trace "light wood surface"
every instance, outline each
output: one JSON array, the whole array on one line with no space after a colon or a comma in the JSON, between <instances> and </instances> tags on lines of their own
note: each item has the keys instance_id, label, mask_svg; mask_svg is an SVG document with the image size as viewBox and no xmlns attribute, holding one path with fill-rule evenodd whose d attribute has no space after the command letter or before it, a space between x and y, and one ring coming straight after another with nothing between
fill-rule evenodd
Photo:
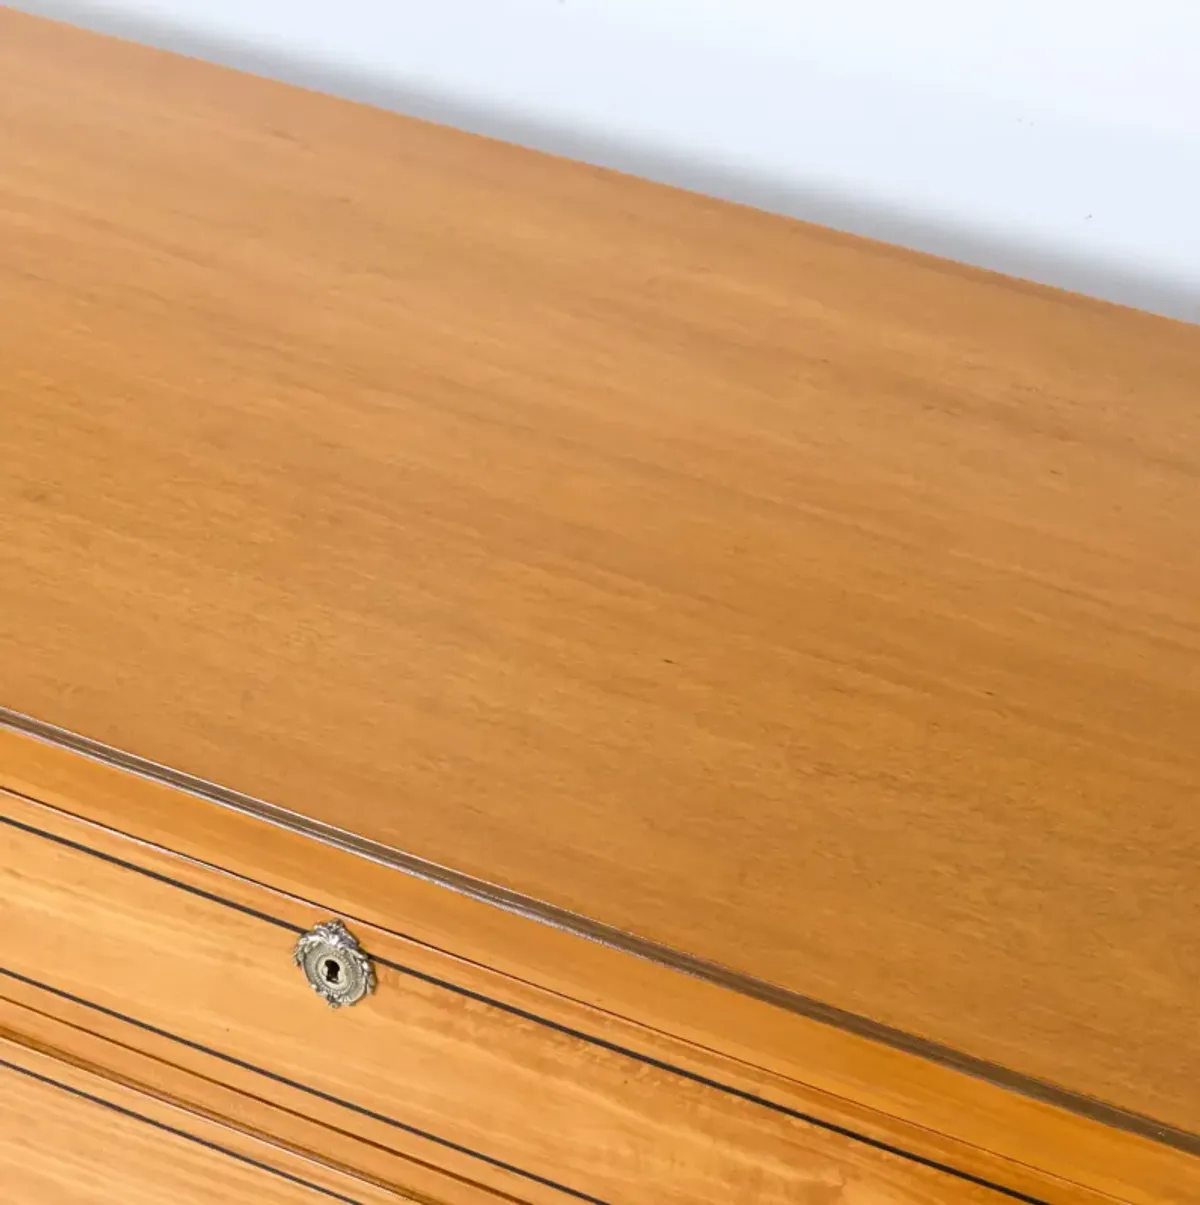
<instances>
[{"instance_id":1,"label":"light wood surface","mask_svg":"<svg viewBox=\"0 0 1200 1205\"><path fill-rule=\"evenodd\" d=\"M412 1199L330 1170L74 1066L0 1036L0 1177L5 1205L209 1205L215 1201L261 1205L410 1205Z\"/></svg>"},{"instance_id":2,"label":"light wood surface","mask_svg":"<svg viewBox=\"0 0 1200 1205\"><path fill-rule=\"evenodd\" d=\"M917 1205L929 1201L996 1203L1005 1197L962 1176L952 1176L720 1085L721 1068L710 1064L704 1077L677 1067L669 1042L658 1040L655 1059L635 1054L612 1019L590 1036L584 1028L539 1019L536 992L514 1005L494 999L487 974L379 932L355 926L376 964L379 990L350 1010L332 1010L313 993L290 958L298 934L325 915L246 883L230 898L224 877L209 873L198 887L172 878L171 860L134 870L147 856L129 841L100 850L55 833L16 826L11 820L0 827L0 877L5 971L130 1018L129 1044L143 1025L261 1072L256 1094L274 1100L273 1076L346 1104L343 1126L358 1127L352 1109L392 1123L391 1147L439 1162L440 1145L460 1167L462 1152L473 1152L476 1179L546 1205L571 1197L607 1202L705 1204L744 1199L789 1205L806 1197L878 1205ZM413 1133L431 1136L413 1153ZM1099 1202L1081 1193L1063 1199Z\"/></svg>"},{"instance_id":3,"label":"light wood surface","mask_svg":"<svg viewBox=\"0 0 1200 1205\"><path fill-rule=\"evenodd\" d=\"M1200 882L1195 871L1200 842L1200 330L982 274L3 12L0 25L0 702L776 983L1184 1127L1200 1128Z\"/></svg>"},{"instance_id":4,"label":"light wood surface","mask_svg":"<svg viewBox=\"0 0 1200 1205\"><path fill-rule=\"evenodd\" d=\"M261 913L264 883L272 886L265 909L304 927L320 916L341 915L394 951L394 960L455 981L499 1002L640 1053L916 1156L1056 1205L1115 1199L1140 1205L1200 1201L1194 1153L1117 1129L935 1062L497 909L138 776L10 730L0 735L0 816ZM254 1072L238 1077L237 1069L138 1032L137 1048L252 1094L262 1090ZM101 1024L96 1012L9 976L0 995L93 1030ZM339 1108L302 1095L293 1100L277 1086L273 1100L331 1126L347 1125ZM395 1130L357 1115L354 1128L383 1147L395 1146ZM22 890L20 873L1 879L0 902ZM424 1160L441 1153L417 1142L405 1154ZM105 1035L128 1043L128 1026L118 1021ZM480 1171L468 1158L452 1167L467 1178ZM493 1188L512 1190L505 1178L490 1177Z\"/></svg>"},{"instance_id":5,"label":"light wood surface","mask_svg":"<svg viewBox=\"0 0 1200 1205\"><path fill-rule=\"evenodd\" d=\"M398 1153L376 1139L379 1128L359 1116L350 1131L339 1127L335 1109L317 1121L284 1103L262 1099L260 1076L210 1057L165 1036L149 1033L85 1004L6 976L0 982L0 1032L11 1044L58 1064L45 1070L47 1075L62 1077L76 1071L103 1079L115 1089L138 1094L160 1113L180 1110L232 1133L234 1145L248 1150L267 1141L287 1166L303 1160L329 1180L353 1178L368 1184L373 1199L415 1201L425 1205L534 1205L526 1197L489 1188L444 1166L454 1160L441 1159L442 1166ZM565 1205L560 1197L552 1197L552 1205ZM53 1160L52 1147L43 1156Z\"/></svg>"},{"instance_id":6,"label":"light wood surface","mask_svg":"<svg viewBox=\"0 0 1200 1205\"><path fill-rule=\"evenodd\" d=\"M1091 1205L1116 1199L1131 1205L1200 1205L1195 1151L1130 1132L888 1045L477 901L143 777L25 734L0 729L0 814L4 818L258 912L267 910L300 926L337 914L391 951L393 959L560 1026L582 1032L916 1157L1052 1205ZM259 1074L98 1012L94 1006L9 975L0 977L0 998L86 1030L253 1097L263 1090ZM431 1160L467 1179L479 1178L478 1160L447 1160L445 1151L401 1135L382 1121L354 1113L352 1128L363 1140L411 1159ZM332 1128L347 1128L345 1108L282 1084L272 1084L272 1103ZM0 903L22 888L20 874L0 877ZM354 1164L387 1180L388 1163ZM512 1192L512 1178L489 1176L493 1189Z\"/></svg>"}]
</instances>

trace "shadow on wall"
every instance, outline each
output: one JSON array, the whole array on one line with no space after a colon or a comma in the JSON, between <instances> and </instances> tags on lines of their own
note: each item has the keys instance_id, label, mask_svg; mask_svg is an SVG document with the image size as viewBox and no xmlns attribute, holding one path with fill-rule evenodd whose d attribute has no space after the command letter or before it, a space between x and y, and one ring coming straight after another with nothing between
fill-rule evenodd
<instances>
[{"instance_id":1,"label":"shadow on wall","mask_svg":"<svg viewBox=\"0 0 1200 1205\"><path fill-rule=\"evenodd\" d=\"M761 172L728 170L702 161L537 120L525 114L464 102L459 98L388 81L254 45L184 29L169 22L69 0L34 0L17 6L26 11L274 79L713 196L1017 277L1200 324L1200 290L1077 255L1056 255L1014 239L1005 240L898 206L869 201L830 189L798 186Z\"/></svg>"}]
</instances>

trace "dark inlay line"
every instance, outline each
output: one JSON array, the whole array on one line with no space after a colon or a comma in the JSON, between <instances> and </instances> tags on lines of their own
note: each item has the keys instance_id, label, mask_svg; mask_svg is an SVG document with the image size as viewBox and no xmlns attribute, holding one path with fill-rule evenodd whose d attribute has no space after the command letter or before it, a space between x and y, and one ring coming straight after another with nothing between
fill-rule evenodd
<instances>
[{"instance_id":1,"label":"dark inlay line","mask_svg":"<svg viewBox=\"0 0 1200 1205\"><path fill-rule=\"evenodd\" d=\"M376 962L402 973L540 1025L561 1034L590 1044L611 1053L634 1060L645 1065L846 1138L886 1153L994 1191L1029 1205L1047 1205L1042 1200L1009 1188L988 1179L921 1155L812 1114L792 1108L756 1094L568 1026L415 969L373 956Z\"/></svg>"},{"instance_id":2,"label":"dark inlay line","mask_svg":"<svg viewBox=\"0 0 1200 1205\"><path fill-rule=\"evenodd\" d=\"M294 924L187 883L57 834L46 831L8 816L0 815L0 822L29 834L55 843L185 892L297 934L304 933L303 928ZM38 801L19 792L10 790L10 794L34 804Z\"/></svg>"},{"instance_id":3,"label":"dark inlay line","mask_svg":"<svg viewBox=\"0 0 1200 1205\"><path fill-rule=\"evenodd\" d=\"M8 977L147 1032L283 1085L359 1114L445 1148L478 1160L488 1165L594 1205L612 1204L448 1139L343 1099L231 1055L175 1034L149 1023L4 967L0 967L0 975Z\"/></svg>"},{"instance_id":4,"label":"dark inlay line","mask_svg":"<svg viewBox=\"0 0 1200 1205\"><path fill-rule=\"evenodd\" d=\"M1027 1075L781 987L506 889L222 786L111 747L0 706L0 725L223 807L443 887L473 899L864 1038L1103 1124L1200 1157L1200 1135L1141 1114Z\"/></svg>"},{"instance_id":5,"label":"dark inlay line","mask_svg":"<svg viewBox=\"0 0 1200 1205\"><path fill-rule=\"evenodd\" d=\"M132 1119L230 1158L347 1205L362 1205L354 1199L253 1158L124 1107L113 1102L0 1058L0 1067L26 1076L31 1079L112 1111L127 1118Z\"/></svg>"},{"instance_id":6,"label":"dark inlay line","mask_svg":"<svg viewBox=\"0 0 1200 1205\"><path fill-rule=\"evenodd\" d=\"M630 1060L848 1139L884 1153L976 1185L1029 1205L1047 1205L1043 1200L966 1171L802 1111L563 1024L403 964L372 956L377 963L419 980ZM475 1151L242 1060L36 980L0 966L0 973L209 1055L453 1149L598 1205L601 1201ZM3 821L35 834L137 871L141 868L1 816ZM285 921L264 917L283 928L299 933L304 930ZM207 899L245 910L211 893L201 893ZM154 879L173 885L171 878L154 873Z\"/></svg>"}]
</instances>

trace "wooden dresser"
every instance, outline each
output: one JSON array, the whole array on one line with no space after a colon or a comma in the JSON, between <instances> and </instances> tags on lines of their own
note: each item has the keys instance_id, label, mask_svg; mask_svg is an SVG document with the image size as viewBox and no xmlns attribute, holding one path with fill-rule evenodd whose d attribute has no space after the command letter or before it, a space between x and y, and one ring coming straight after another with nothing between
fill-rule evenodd
<instances>
[{"instance_id":1,"label":"wooden dresser","mask_svg":"<svg viewBox=\"0 0 1200 1205\"><path fill-rule=\"evenodd\" d=\"M1200 330L0 10L0 1199L7 1205L128 1202L761 1205L1196 1205L1200 1200Z\"/></svg>"}]
</instances>

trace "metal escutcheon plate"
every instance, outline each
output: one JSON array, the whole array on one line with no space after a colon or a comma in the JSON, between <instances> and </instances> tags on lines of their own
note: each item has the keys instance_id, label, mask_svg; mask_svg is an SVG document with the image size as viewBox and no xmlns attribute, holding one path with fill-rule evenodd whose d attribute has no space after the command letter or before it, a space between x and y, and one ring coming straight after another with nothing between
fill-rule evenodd
<instances>
[{"instance_id":1,"label":"metal escutcheon plate","mask_svg":"<svg viewBox=\"0 0 1200 1205\"><path fill-rule=\"evenodd\" d=\"M355 1004L375 988L375 976L371 962L341 921L335 919L317 925L298 939L294 952L294 961L303 971L313 989L333 1007Z\"/></svg>"}]
</instances>

